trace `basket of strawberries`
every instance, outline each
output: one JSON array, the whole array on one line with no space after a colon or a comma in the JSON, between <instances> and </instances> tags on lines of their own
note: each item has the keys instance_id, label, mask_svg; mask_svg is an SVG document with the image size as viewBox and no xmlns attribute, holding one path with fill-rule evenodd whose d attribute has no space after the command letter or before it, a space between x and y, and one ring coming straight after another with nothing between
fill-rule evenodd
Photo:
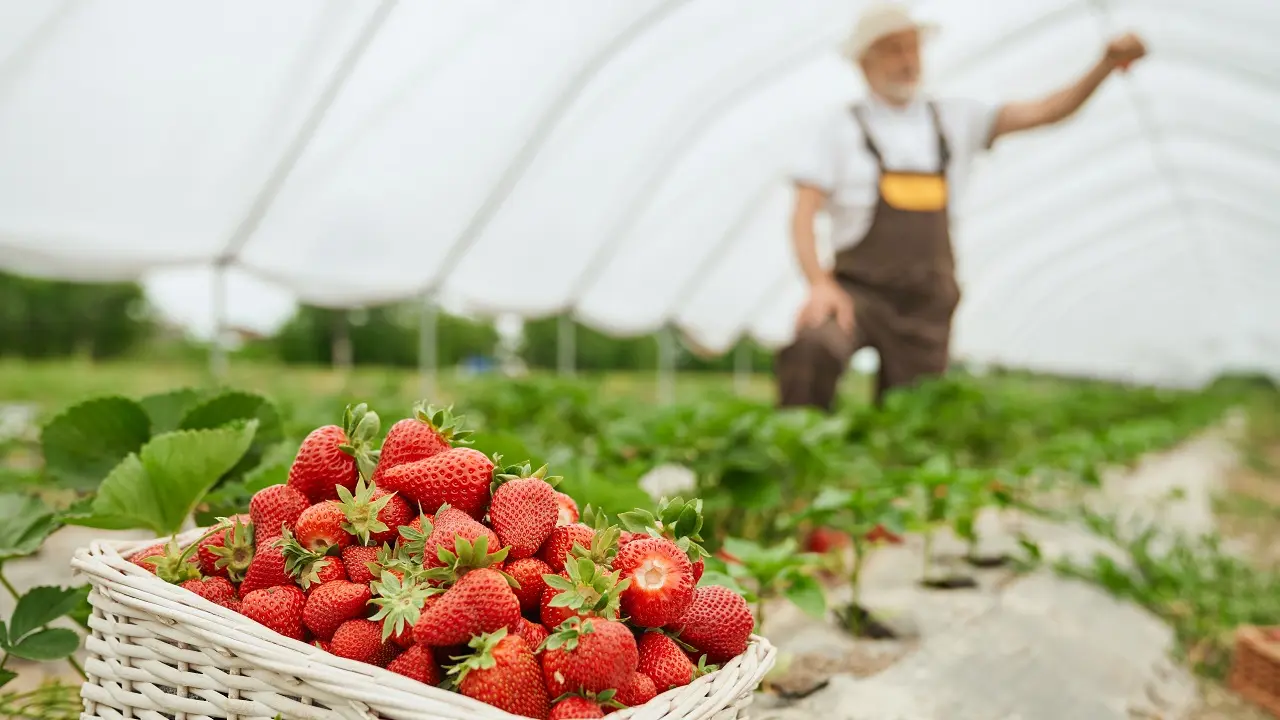
<instances>
[{"instance_id":1,"label":"basket of strawberries","mask_svg":"<svg viewBox=\"0 0 1280 720\"><path fill-rule=\"evenodd\" d=\"M626 513L628 531L555 489L557 479L526 464L507 466L466 445L466 433L449 411L420 406L392 427L377 450L378 416L359 405L348 409L345 423L317 428L303 441L285 482L254 494L245 513L159 542L95 542L75 554L72 565L92 583L84 718L383 718L435 720L598 717L721 720L741 717L776 653L764 638L752 634L754 622L745 600L728 588L701 584L700 502L664 499L657 512Z\"/></svg>"}]
</instances>

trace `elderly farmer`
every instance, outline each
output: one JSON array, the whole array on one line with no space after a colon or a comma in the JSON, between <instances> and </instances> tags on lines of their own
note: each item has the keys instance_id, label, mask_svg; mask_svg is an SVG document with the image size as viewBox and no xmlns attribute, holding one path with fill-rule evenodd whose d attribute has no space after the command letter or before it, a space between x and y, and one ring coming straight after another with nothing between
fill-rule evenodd
<instances>
[{"instance_id":1,"label":"elderly farmer","mask_svg":"<svg viewBox=\"0 0 1280 720\"><path fill-rule=\"evenodd\" d=\"M797 188L792 227L794 251L809 286L809 296L798 317L796 339L778 355L777 372L782 406L809 405L831 410L837 382L857 349L873 346L881 356L876 398L880 402L885 391L946 370L952 317L961 295L955 276L948 213L949 186L965 176L975 155L1004 135L1056 123L1072 115L1112 73L1146 54L1142 41L1131 33L1110 41L1098 62L1073 84L1040 100L991 106L964 100L936 100L920 95L920 42L934 28L918 23L899 4L877 3L866 10L842 50L848 59L859 64L870 90L865 100L839 111L817 137L794 178ZM830 214L835 267L823 268L815 246L814 219L824 206Z\"/></svg>"}]
</instances>

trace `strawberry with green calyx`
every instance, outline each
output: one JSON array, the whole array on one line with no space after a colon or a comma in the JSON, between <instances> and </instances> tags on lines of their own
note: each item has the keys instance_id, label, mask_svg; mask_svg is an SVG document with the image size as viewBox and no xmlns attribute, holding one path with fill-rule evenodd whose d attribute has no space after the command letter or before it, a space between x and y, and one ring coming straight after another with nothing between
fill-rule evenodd
<instances>
[{"instance_id":1,"label":"strawberry with green calyx","mask_svg":"<svg viewBox=\"0 0 1280 720\"><path fill-rule=\"evenodd\" d=\"M619 552L613 564L615 569L628 584L621 595L621 608L633 625L641 627L662 627L677 619L693 601L694 588L697 582L692 565L686 553L672 541L661 537L644 537L630 543Z\"/></svg>"},{"instance_id":2,"label":"strawberry with green calyx","mask_svg":"<svg viewBox=\"0 0 1280 720\"><path fill-rule=\"evenodd\" d=\"M434 517L420 514L413 521L398 528L397 548L404 551L409 557L414 558L419 562L423 561L426 545L434 528Z\"/></svg>"},{"instance_id":3,"label":"strawberry with green calyx","mask_svg":"<svg viewBox=\"0 0 1280 720\"><path fill-rule=\"evenodd\" d=\"M703 504L701 498L686 502L680 497L661 499L656 514L641 509L619 514L618 521L629 531L639 534L665 538L673 542L686 553L694 569L696 578L700 579L705 566L704 559L710 555L702 545L705 541L701 535L704 520L702 512Z\"/></svg>"},{"instance_id":4,"label":"strawberry with green calyx","mask_svg":"<svg viewBox=\"0 0 1280 720\"><path fill-rule=\"evenodd\" d=\"M490 568L483 568L469 571L443 594L428 605L422 612L413 630L416 643L439 647L446 647L467 643L473 636L511 627L520 617L520 604L509 583L509 579L499 572Z\"/></svg>"},{"instance_id":5,"label":"strawberry with green calyx","mask_svg":"<svg viewBox=\"0 0 1280 720\"><path fill-rule=\"evenodd\" d=\"M547 466L532 471L528 461L522 464L510 466L495 474L491 486L491 500L489 511L490 524L503 545L511 548L511 557L516 559L530 557L536 554L555 528L559 517L559 505L554 488L562 478L546 476Z\"/></svg>"},{"instance_id":6,"label":"strawberry with green calyx","mask_svg":"<svg viewBox=\"0 0 1280 720\"><path fill-rule=\"evenodd\" d=\"M443 548L437 550L437 559L441 566L427 570L424 575L428 581L447 587L452 586L468 573L483 569L490 569L500 574L514 590L520 588L517 580L502 569L503 563L507 556L508 548L503 548L495 553L488 553L488 537L481 535L473 543L460 536L455 536L454 548L452 552Z\"/></svg>"},{"instance_id":7,"label":"strawberry with green calyx","mask_svg":"<svg viewBox=\"0 0 1280 720\"><path fill-rule=\"evenodd\" d=\"M438 408L424 403L414 405L413 416L398 421L389 429L380 451L377 466L372 477L375 484L380 484L385 474L390 468L428 458L454 447L470 444L471 431L464 428L463 417L453 415L451 406L447 408Z\"/></svg>"},{"instance_id":8,"label":"strawberry with green calyx","mask_svg":"<svg viewBox=\"0 0 1280 720\"><path fill-rule=\"evenodd\" d=\"M638 653L635 637L627 626L619 622L597 618L571 618L555 630L544 643L543 671L549 694L556 696L575 691L598 693L617 688L626 681L638 667Z\"/></svg>"},{"instance_id":9,"label":"strawberry with green calyx","mask_svg":"<svg viewBox=\"0 0 1280 720\"><path fill-rule=\"evenodd\" d=\"M276 548L284 558L283 569L287 576L304 589L308 589L313 585L320 584L326 567L336 559L328 556L325 551L314 551L303 546L290 530L285 529L281 537L277 538L271 547Z\"/></svg>"},{"instance_id":10,"label":"strawberry with green calyx","mask_svg":"<svg viewBox=\"0 0 1280 720\"><path fill-rule=\"evenodd\" d=\"M430 598L445 591L413 580L403 580L384 570L378 580L373 582L372 589L374 596L371 603L379 609L370 619L376 621L381 621L383 626L383 639L400 636L417 624L422 610Z\"/></svg>"},{"instance_id":11,"label":"strawberry with green calyx","mask_svg":"<svg viewBox=\"0 0 1280 720\"><path fill-rule=\"evenodd\" d=\"M254 590L243 595L240 612L247 617L281 634L296 640L305 640L307 630L303 623L303 612L306 600L304 594L297 586L275 586Z\"/></svg>"},{"instance_id":12,"label":"strawberry with green calyx","mask_svg":"<svg viewBox=\"0 0 1280 720\"><path fill-rule=\"evenodd\" d=\"M619 580L619 571L611 571L587 558L578 558L572 562L568 562L563 575L548 574L542 577L548 588L542 594L541 617L543 624L549 628L559 627L570 618L592 616L615 621L619 615L620 597L630 584L629 580Z\"/></svg>"},{"instance_id":13,"label":"strawberry with green calyx","mask_svg":"<svg viewBox=\"0 0 1280 720\"><path fill-rule=\"evenodd\" d=\"M502 545L496 533L461 510L445 504L436 514L431 533L424 546L423 564L428 567L439 567L441 562L438 554L441 549L448 550L455 548L457 539L461 538L473 543L483 536L487 539L487 548L501 548Z\"/></svg>"},{"instance_id":14,"label":"strawberry with green calyx","mask_svg":"<svg viewBox=\"0 0 1280 720\"><path fill-rule=\"evenodd\" d=\"M189 580L198 580L203 577L199 569L198 549L206 539L224 529L222 523L226 518L218 518L218 524L192 543L183 548L173 536L159 549L150 548L146 551L154 553L143 556L141 552L134 556L138 558L134 563L146 567L150 564L153 573L161 579L172 584L180 584Z\"/></svg>"},{"instance_id":15,"label":"strawberry with green calyx","mask_svg":"<svg viewBox=\"0 0 1280 720\"><path fill-rule=\"evenodd\" d=\"M226 577L236 583L242 582L254 555L254 528L251 522L243 522L243 516L232 517L223 533L213 536L210 540L221 541L204 543L200 547L201 565L206 575L217 575ZM206 561L211 566L206 568Z\"/></svg>"},{"instance_id":16,"label":"strawberry with green calyx","mask_svg":"<svg viewBox=\"0 0 1280 720\"><path fill-rule=\"evenodd\" d=\"M588 554L587 549L592 546L596 532L589 526L580 522L567 525L556 527L539 552L537 557L542 560L555 572L562 572L567 561L572 556L575 547L583 548L584 554Z\"/></svg>"},{"instance_id":17,"label":"strawberry with green calyx","mask_svg":"<svg viewBox=\"0 0 1280 720\"><path fill-rule=\"evenodd\" d=\"M329 425L314 429L303 441L289 471L287 484L302 492L312 504L339 498L335 489L340 486L353 490L359 477L370 477L375 468L378 454L373 448L379 434L380 420L364 403L346 407L343 426Z\"/></svg>"},{"instance_id":18,"label":"strawberry with green calyx","mask_svg":"<svg viewBox=\"0 0 1280 720\"><path fill-rule=\"evenodd\" d=\"M323 501L307 508L299 517L292 531L298 542L308 549L320 553L327 552L331 547L339 551L354 543L354 537L344 528L345 518L342 507L337 501Z\"/></svg>"},{"instance_id":19,"label":"strawberry with green calyx","mask_svg":"<svg viewBox=\"0 0 1280 720\"><path fill-rule=\"evenodd\" d=\"M548 716L550 705L540 666L532 650L519 635L509 634L505 627L492 632L478 635L470 639L468 646L474 652L454 658L458 662L448 670L455 686L461 694L486 703L511 714L531 718L544 718Z\"/></svg>"},{"instance_id":20,"label":"strawberry with green calyx","mask_svg":"<svg viewBox=\"0 0 1280 720\"><path fill-rule=\"evenodd\" d=\"M402 546L393 547L384 545L378 552L374 561L368 563L368 570L371 574L370 582L384 572L388 572L405 582L425 582L432 581L436 574L428 575L428 569L424 567L420 559L410 555L408 551Z\"/></svg>"},{"instance_id":21,"label":"strawberry with green calyx","mask_svg":"<svg viewBox=\"0 0 1280 720\"><path fill-rule=\"evenodd\" d=\"M483 518L490 502L494 468L499 466L501 458L496 455L491 459L475 449L467 447L455 447L422 460L406 463L390 468L381 476L380 487L398 493L408 501L417 503L426 511L435 513L443 505L448 504L463 511L477 521Z\"/></svg>"},{"instance_id":22,"label":"strawberry with green calyx","mask_svg":"<svg viewBox=\"0 0 1280 720\"><path fill-rule=\"evenodd\" d=\"M409 523L413 517L412 511L408 504L394 493L381 490L361 478L357 483L354 494L344 487L338 487L339 505L345 519L340 527L355 538L359 545L378 545L395 540L399 526Z\"/></svg>"}]
</instances>

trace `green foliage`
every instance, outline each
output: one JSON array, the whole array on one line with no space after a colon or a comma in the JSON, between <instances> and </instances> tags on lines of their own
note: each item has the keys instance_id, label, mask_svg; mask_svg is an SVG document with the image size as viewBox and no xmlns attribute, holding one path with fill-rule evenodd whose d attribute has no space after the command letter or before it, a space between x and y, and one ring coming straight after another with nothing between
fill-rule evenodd
<instances>
[{"instance_id":1,"label":"green foliage","mask_svg":"<svg viewBox=\"0 0 1280 720\"><path fill-rule=\"evenodd\" d=\"M91 489L126 456L137 451L146 443L151 433L150 420L145 410L137 403L124 397L105 397L87 401L69 408L45 425L41 437L46 469L55 477L70 487L83 490Z\"/></svg>"},{"instance_id":2,"label":"green foliage","mask_svg":"<svg viewBox=\"0 0 1280 720\"><path fill-rule=\"evenodd\" d=\"M34 554L46 538L56 530L59 524L54 512L39 499L32 496L13 493L0 494L0 565L5 561Z\"/></svg>"},{"instance_id":3,"label":"green foliage","mask_svg":"<svg viewBox=\"0 0 1280 720\"><path fill-rule=\"evenodd\" d=\"M180 431L159 435L146 444L138 454L131 454L103 480L88 513L68 516L67 523L109 529L146 528L161 536L176 534L205 495L222 476L236 465L250 447L257 429L257 420L236 422L217 429Z\"/></svg>"},{"instance_id":4,"label":"green foliage","mask_svg":"<svg viewBox=\"0 0 1280 720\"><path fill-rule=\"evenodd\" d=\"M795 538L789 538L771 547L764 547L757 543L737 538L726 538L723 549L738 561L727 566L728 574L736 581L749 584L757 598L756 623L763 623L764 603L773 598L784 596L807 614L819 618L824 617L826 610L825 595L814 574L821 561L819 557L810 553L800 553Z\"/></svg>"},{"instance_id":5,"label":"green foliage","mask_svg":"<svg viewBox=\"0 0 1280 720\"><path fill-rule=\"evenodd\" d=\"M332 364L334 339L344 334L350 339L354 364L414 367L418 362L420 305L415 302L348 311L302 306L267 344L279 359L289 363ZM436 316L437 360L442 365L454 365L471 356L491 356L499 338L492 324L440 313Z\"/></svg>"},{"instance_id":6,"label":"green foliage","mask_svg":"<svg viewBox=\"0 0 1280 720\"><path fill-rule=\"evenodd\" d=\"M152 325L142 289L135 283L91 284L44 280L0 272L0 356L14 356L33 359L81 355L96 359L117 358L131 351L152 332Z\"/></svg>"}]
</instances>

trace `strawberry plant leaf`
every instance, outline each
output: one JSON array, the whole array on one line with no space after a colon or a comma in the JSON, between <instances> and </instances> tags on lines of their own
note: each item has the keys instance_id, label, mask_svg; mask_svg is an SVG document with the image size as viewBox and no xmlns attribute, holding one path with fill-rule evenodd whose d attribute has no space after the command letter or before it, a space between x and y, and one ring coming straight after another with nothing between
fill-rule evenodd
<instances>
[{"instance_id":1,"label":"strawberry plant leaf","mask_svg":"<svg viewBox=\"0 0 1280 720\"><path fill-rule=\"evenodd\" d=\"M93 502L91 516L68 518L68 523L98 527L150 529L160 536L172 535L180 530L185 520L217 480L239 461L251 444L257 428L257 420L249 420L218 429L182 431L160 435L144 446L139 454L129 456L104 480Z\"/></svg>"},{"instance_id":2,"label":"strawberry plant leaf","mask_svg":"<svg viewBox=\"0 0 1280 720\"><path fill-rule=\"evenodd\" d=\"M19 642L9 644L8 653L21 658L36 661L50 661L57 660L70 656L78 649L80 642L79 636L71 630L60 628L52 628L36 632L25 637Z\"/></svg>"},{"instance_id":3,"label":"strawberry plant leaf","mask_svg":"<svg viewBox=\"0 0 1280 720\"><path fill-rule=\"evenodd\" d=\"M53 511L49 508L37 497L10 493L0 494L0 562L33 554L37 551L42 543L58 526L59 522Z\"/></svg>"},{"instance_id":4,"label":"strawberry plant leaf","mask_svg":"<svg viewBox=\"0 0 1280 720\"><path fill-rule=\"evenodd\" d=\"M826 600L821 586L813 576L798 573L794 573L790 583L784 592L785 597L807 614L819 620L825 616L826 608Z\"/></svg>"},{"instance_id":5,"label":"strawberry plant leaf","mask_svg":"<svg viewBox=\"0 0 1280 720\"><path fill-rule=\"evenodd\" d=\"M27 635L75 609L88 596L89 586L66 588L51 586L39 586L30 589L19 599L9 623L9 633L11 642L17 643Z\"/></svg>"},{"instance_id":6,"label":"strawberry plant leaf","mask_svg":"<svg viewBox=\"0 0 1280 720\"><path fill-rule=\"evenodd\" d=\"M741 596L746 596L747 592L734 578L722 572L706 570L698 582L698 586L720 586L731 590Z\"/></svg>"},{"instance_id":7,"label":"strawberry plant leaf","mask_svg":"<svg viewBox=\"0 0 1280 720\"><path fill-rule=\"evenodd\" d=\"M0 688L4 687L9 682L17 677L17 673L10 670L0 669Z\"/></svg>"},{"instance_id":8,"label":"strawberry plant leaf","mask_svg":"<svg viewBox=\"0 0 1280 720\"><path fill-rule=\"evenodd\" d=\"M154 434L170 432L178 429L183 418L191 408L200 403L204 396L202 392L193 388L181 388L169 392L154 394L142 398L139 403L151 420L151 427Z\"/></svg>"},{"instance_id":9,"label":"strawberry plant leaf","mask_svg":"<svg viewBox=\"0 0 1280 720\"><path fill-rule=\"evenodd\" d=\"M239 391L228 391L203 400L184 415L177 430L201 430L218 428L235 421L258 420L258 427L249 450L245 452L239 463L229 471L226 475L242 475L250 471L261 462L268 449L284 439L283 424L275 404L261 395Z\"/></svg>"},{"instance_id":10,"label":"strawberry plant leaf","mask_svg":"<svg viewBox=\"0 0 1280 720\"><path fill-rule=\"evenodd\" d=\"M141 405L125 397L102 397L72 406L50 420L42 429L41 442L47 471L63 484L78 490L91 490L127 456L138 451L151 438L151 421Z\"/></svg>"}]
</instances>

